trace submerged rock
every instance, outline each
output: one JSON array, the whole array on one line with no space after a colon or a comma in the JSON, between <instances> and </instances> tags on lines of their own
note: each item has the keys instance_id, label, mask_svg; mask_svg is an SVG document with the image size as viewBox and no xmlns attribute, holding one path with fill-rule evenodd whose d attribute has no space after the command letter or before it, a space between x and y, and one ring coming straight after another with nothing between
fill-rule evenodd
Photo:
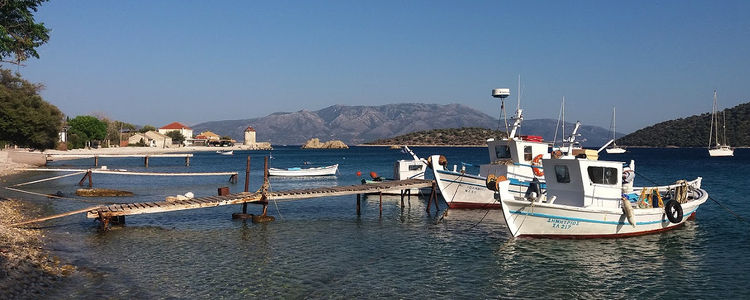
<instances>
[{"instance_id":1,"label":"submerged rock","mask_svg":"<svg viewBox=\"0 0 750 300\"><path fill-rule=\"evenodd\" d=\"M127 197L135 195L132 192L119 190L107 189L94 188L90 189L80 189L76 190L76 195L84 197Z\"/></svg>"}]
</instances>

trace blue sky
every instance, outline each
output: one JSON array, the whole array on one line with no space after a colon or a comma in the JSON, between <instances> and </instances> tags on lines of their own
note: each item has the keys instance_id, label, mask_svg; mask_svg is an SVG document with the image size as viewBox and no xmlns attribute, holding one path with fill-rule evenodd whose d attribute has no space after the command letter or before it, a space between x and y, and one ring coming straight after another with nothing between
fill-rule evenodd
<instances>
[{"instance_id":1,"label":"blue sky","mask_svg":"<svg viewBox=\"0 0 750 300\"><path fill-rule=\"evenodd\" d=\"M99 113L127 122L160 126L176 121L194 124L206 121L260 117L278 111L316 110L335 104L358 105L416 102L446 104L459 102L497 117L500 104L489 96L491 88L510 87L515 98L518 74L522 76L522 100L527 119L557 118L561 96L566 96L568 120L609 127L612 105L617 105L619 131L629 132L660 121L710 111L713 89L718 89L720 106L727 107L750 101L750 1L285 1L56 1L44 3L35 17L51 28L51 40L39 50L41 58L30 60L19 70L27 79L47 85L43 97L71 116Z\"/></svg>"}]
</instances>

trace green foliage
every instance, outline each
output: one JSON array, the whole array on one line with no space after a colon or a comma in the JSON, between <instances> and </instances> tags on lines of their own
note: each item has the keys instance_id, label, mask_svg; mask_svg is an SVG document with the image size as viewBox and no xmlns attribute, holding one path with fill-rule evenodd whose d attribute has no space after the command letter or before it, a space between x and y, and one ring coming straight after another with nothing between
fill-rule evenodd
<instances>
[{"instance_id":1,"label":"green foliage","mask_svg":"<svg viewBox=\"0 0 750 300\"><path fill-rule=\"evenodd\" d=\"M180 144L185 140L185 136L180 132L176 130L172 131L170 131L165 134L167 136L171 138L172 139L172 143L176 144Z\"/></svg>"},{"instance_id":2,"label":"green foliage","mask_svg":"<svg viewBox=\"0 0 750 300\"><path fill-rule=\"evenodd\" d=\"M135 125L120 121L112 120L105 117L99 117L99 119L107 125L107 130L105 139L112 141L121 141L121 130L135 130Z\"/></svg>"},{"instance_id":3,"label":"green foliage","mask_svg":"<svg viewBox=\"0 0 750 300\"><path fill-rule=\"evenodd\" d=\"M141 133L144 133L150 131L156 131L157 129L153 126L149 125L145 125L139 130L137 130Z\"/></svg>"},{"instance_id":4,"label":"green foliage","mask_svg":"<svg viewBox=\"0 0 750 300\"><path fill-rule=\"evenodd\" d=\"M59 109L43 100L37 93L43 86L33 84L27 81L5 69L0 69L0 139L20 146L44 149L54 148L60 131L63 116Z\"/></svg>"},{"instance_id":5,"label":"green foliage","mask_svg":"<svg viewBox=\"0 0 750 300\"><path fill-rule=\"evenodd\" d=\"M88 141L98 141L102 140L106 137L107 129L107 124L93 116L78 116L68 122L70 127L69 131L69 140L72 148L83 148Z\"/></svg>"},{"instance_id":6,"label":"green foliage","mask_svg":"<svg viewBox=\"0 0 750 300\"><path fill-rule=\"evenodd\" d=\"M710 124L711 116L710 112L704 114L662 122L648 127L643 128L621 138L617 141L619 145L639 146L662 147L670 146L687 147L707 147L709 143ZM728 142L732 147L745 146L750 146L750 103L744 103L729 109L725 109L726 119L726 134Z\"/></svg>"},{"instance_id":7,"label":"green foliage","mask_svg":"<svg viewBox=\"0 0 750 300\"><path fill-rule=\"evenodd\" d=\"M464 127L460 128L437 129L410 133L392 138L376 140L365 144L382 145L486 145L486 139L491 138L501 138L505 136L505 132L475 127Z\"/></svg>"},{"instance_id":8,"label":"green foliage","mask_svg":"<svg viewBox=\"0 0 750 300\"><path fill-rule=\"evenodd\" d=\"M49 29L44 26L44 23L37 23L34 19L33 13L37 11L39 5L47 0L2 0L0 3L0 61L18 64L30 57L39 58L36 48L49 41ZM12 60L5 60L9 58Z\"/></svg>"}]
</instances>

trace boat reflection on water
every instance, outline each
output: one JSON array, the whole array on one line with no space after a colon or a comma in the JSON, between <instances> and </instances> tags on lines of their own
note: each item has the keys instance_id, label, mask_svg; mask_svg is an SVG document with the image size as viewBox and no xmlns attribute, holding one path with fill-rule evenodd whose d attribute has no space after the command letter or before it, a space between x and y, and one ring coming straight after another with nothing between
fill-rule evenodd
<instances>
[{"instance_id":1,"label":"boat reflection on water","mask_svg":"<svg viewBox=\"0 0 750 300\"><path fill-rule=\"evenodd\" d=\"M508 297L536 294L551 297L557 296L591 298L601 297L614 298L674 298L692 294L691 291L698 291L707 280L699 275L708 254L696 236L699 225L695 222L687 222L680 228L664 233L617 239L591 239L581 240L520 238L510 239L495 250L497 272L506 272L525 275L521 277L498 276L499 281L492 284L503 284L514 288L506 290ZM676 288L670 289L663 287L671 285Z\"/></svg>"}]
</instances>

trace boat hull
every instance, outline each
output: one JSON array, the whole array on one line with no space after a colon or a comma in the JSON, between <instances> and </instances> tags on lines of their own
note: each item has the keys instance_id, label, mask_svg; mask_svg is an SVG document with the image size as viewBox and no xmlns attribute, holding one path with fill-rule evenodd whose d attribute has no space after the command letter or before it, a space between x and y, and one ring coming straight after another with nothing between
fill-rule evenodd
<instances>
[{"instance_id":1,"label":"boat hull","mask_svg":"<svg viewBox=\"0 0 750 300\"><path fill-rule=\"evenodd\" d=\"M297 169L290 170L288 169L284 169L268 168L269 176L301 177L310 176L331 176L336 174L338 166L338 164L330 166L313 168Z\"/></svg>"},{"instance_id":2,"label":"boat hull","mask_svg":"<svg viewBox=\"0 0 750 300\"><path fill-rule=\"evenodd\" d=\"M709 149L709 155L712 157L722 157L733 156L733 149L729 148L718 148L714 149Z\"/></svg>"},{"instance_id":3,"label":"boat hull","mask_svg":"<svg viewBox=\"0 0 750 300\"><path fill-rule=\"evenodd\" d=\"M703 190L697 190L698 196L694 199L682 204L684 216L680 222L674 224L668 220L663 208L634 209L634 220L637 226L633 226L628 222L626 214L622 210L588 209L581 207L576 207L543 203L533 203L521 200L502 200L503 213L508 229L513 236L520 237L563 238L574 238L578 239L606 237L610 238L642 235L669 230L683 225L685 221L693 217L699 206L707 200L708 194Z\"/></svg>"},{"instance_id":4,"label":"boat hull","mask_svg":"<svg viewBox=\"0 0 750 300\"><path fill-rule=\"evenodd\" d=\"M611 154L621 154L626 152L626 149L617 147L618 148L609 148L605 149L606 153Z\"/></svg>"},{"instance_id":5,"label":"boat hull","mask_svg":"<svg viewBox=\"0 0 750 300\"><path fill-rule=\"evenodd\" d=\"M501 209L501 204L495 197L494 191L488 189L486 185L486 178L480 176L470 175L463 173L444 170L437 170L433 172L440 192L446 204L449 208L460 209ZM529 186L529 182L523 182L512 177L509 181L509 192L516 196L522 197L526 192Z\"/></svg>"}]
</instances>

